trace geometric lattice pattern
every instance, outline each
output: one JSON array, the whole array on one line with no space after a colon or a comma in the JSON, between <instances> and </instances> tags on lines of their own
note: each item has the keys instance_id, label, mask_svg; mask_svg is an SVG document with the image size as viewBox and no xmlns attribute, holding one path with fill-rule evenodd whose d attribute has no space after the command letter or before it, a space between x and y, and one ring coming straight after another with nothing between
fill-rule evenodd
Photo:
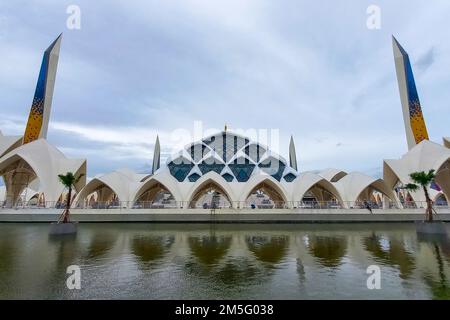
<instances>
[{"instance_id":1,"label":"geometric lattice pattern","mask_svg":"<svg viewBox=\"0 0 450 320\"><path fill-rule=\"evenodd\" d=\"M171 173L178 181L182 182L186 180L192 182L197 180L202 176L212 171L222 176L226 181L231 182L231 181L244 182L248 181L257 168L279 181L281 180L286 169L292 170L282 158L272 153L268 156L264 157L268 151L266 148L255 142L251 142L248 138L229 132L222 132L206 138L185 148L185 154L168 162L168 166ZM291 173L285 180L289 182L293 181L297 175ZM189 159L185 159L187 155L191 155Z\"/></svg>"}]
</instances>

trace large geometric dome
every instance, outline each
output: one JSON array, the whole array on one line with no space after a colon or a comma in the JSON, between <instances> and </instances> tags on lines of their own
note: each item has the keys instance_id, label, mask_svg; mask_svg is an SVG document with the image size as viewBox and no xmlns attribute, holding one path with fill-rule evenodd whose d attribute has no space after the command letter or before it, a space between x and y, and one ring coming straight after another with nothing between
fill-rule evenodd
<instances>
[{"instance_id":1,"label":"large geometric dome","mask_svg":"<svg viewBox=\"0 0 450 320\"><path fill-rule=\"evenodd\" d=\"M248 138L234 133L224 131L205 138L197 142L188 145L173 158L168 160L167 165L172 176L176 178L179 182L196 182L201 176L213 171L219 174L228 182L247 182L252 175L263 173L271 176L278 181L282 179L287 182L292 182L297 176L297 172L287 164L287 161L277 154L270 151L267 147L252 141Z\"/></svg>"}]
</instances>

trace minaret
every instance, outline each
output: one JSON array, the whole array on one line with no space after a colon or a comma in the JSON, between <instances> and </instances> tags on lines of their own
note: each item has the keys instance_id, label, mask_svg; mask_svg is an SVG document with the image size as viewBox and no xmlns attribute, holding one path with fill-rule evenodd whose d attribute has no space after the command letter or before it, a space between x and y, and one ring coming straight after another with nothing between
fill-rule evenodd
<instances>
[{"instance_id":1,"label":"minaret","mask_svg":"<svg viewBox=\"0 0 450 320\"><path fill-rule=\"evenodd\" d=\"M417 144L424 140L429 140L428 135L418 95L410 62L408 54L402 47L394 37L392 37L397 78L403 113L408 149L412 148Z\"/></svg>"},{"instance_id":2,"label":"minaret","mask_svg":"<svg viewBox=\"0 0 450 320\"><path fill-rule=\"evenodd\" d=\"M159 136L157 135L155 144L154 151L153 161L152 170L151 174L154 174L160 167L160 147Z\"/></svg>"},{"instance_id":3,"label":"minaret","mask_svg":"<svg viewBox=\"0 0 450 320\"><path fill-rule=\"evenodd\" d=\"M296 152L294 143L293 136L291 135L289 147L289 156L290 166L297 171L298 171L297 162Z\"/></svg>"},{"instance_id":4,"label":"minaret","mask_svg":"<svg viewBox=\"0 0 450 320\"><path fill-rule=\"evenodd\" d=\"M47 49L44 53L36 88L28 120L23 138L23 144L31 142L40 138L46 138L47 134L49 119L51 110L54 87L59 56L60 46L62 37L62 33Z\"/></svg>"}]
</instances>

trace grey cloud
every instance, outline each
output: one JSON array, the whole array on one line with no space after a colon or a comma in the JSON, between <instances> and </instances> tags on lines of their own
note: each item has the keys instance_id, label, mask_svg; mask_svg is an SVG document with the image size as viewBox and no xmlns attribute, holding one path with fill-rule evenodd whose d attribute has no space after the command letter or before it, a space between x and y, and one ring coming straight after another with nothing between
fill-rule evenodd
<instances>
[{"instance_id":1,"label":"grey cloud","mask_svg":"<svg viewBox=\"0 0 450 320\"><path fill-rule=\"evenodd\" d=\"M387 22L380 31L372 32L365 27L365 5L355 0L344 5L337 3L319 4L309 1L280 1L255 0L201 1L144 1L122 2L77 0L82 12L82 29L78 31L65 30L66 8L73 1L2 1L0 9L7 22L0 43L0 95L2 99L0 114L22 120L18 124L24 124L29 110L43 51L60 31L64 32L51 119L52 123L82 124L84 129L103 128L129 135L130 128L137 128L136 139L141 139L140 132L166 133L180 127L190 129L194 120L202 120L206 127L222 128L225 123L234 128L279 128L283 146L280 151L286 158L289 135L294 134L299 155L309 157L308 168L326 167L340 165L353 169L368 170L379 165L388 150L398 157L403 150L397 139L388 139L382 144L371 146L370 157L362 158L368 142L381 135L386 137L402 135L403 125L390 43L390 33L399 33L411 57L423 51L424 39L435 42L446 37L445 4L429 5L420 1L380 1L385 21L393 20L392 31ZM105 138L89 139L77 132L58 130L52 125L49 130L49 140L69 151L71 156L81 158L88 157L89 176L126 166L141 171L151 160L154 136L149 134L149 142L131 143L133 137L119 145ZM427 123L440 138L448 127L443 117L427 112ZM429 63L437 63L433 52L418 60L416 68L436 72ZM434 84L420 83L428 88L429 97L424 105L438 105ZM3 134L23 133L19 125L0 123ZM343 154L337 162L335 153L324 157L330 149L342 151L353 145L355 155ZM423 18L419 34L411 28L418 18ZM440 75L441 86L450 85L450 75ZM438 50L450 52L450 45L442 41ZM161 139L162 147L170 149L170 141ZM322 128L329 130L329 139L323 139ZM129 151L130 144L134 149L132 158L124 157ZM411 10L407 14L400 10L406 3ZM316 143L318 147L302 145L304 141ZM396 12L395 20L390 18L389 12ZM332 148L339 143L345 144L342 148ZM433 17L433 23L426 21L426 17ZM141 157L134 154L145 150Z\"/></svg>"},{"instance_id":2,"label":"grey cloud","mask_svg":"<svg viewBox=\"0 0 450 320\"><path fill-rule=\"evenodd\" d=\"M419 71L424 72L426 71L434 64L436 56L436 51L434 46L431 47L431 48L426 51L423 55L418 58L414 65L418 68Z\"/></svg>"}]
</instances>

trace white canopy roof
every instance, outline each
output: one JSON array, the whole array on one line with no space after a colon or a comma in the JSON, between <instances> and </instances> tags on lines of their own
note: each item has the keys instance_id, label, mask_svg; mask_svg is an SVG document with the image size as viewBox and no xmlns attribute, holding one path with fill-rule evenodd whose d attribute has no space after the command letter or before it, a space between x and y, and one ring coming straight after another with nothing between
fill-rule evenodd
<instances>
[{"instance_id":1,"label":"white canopy roof","mask_svg":"<svg viewBox=\"0 0 450 320\"><path fill-rule=\"evenodd\" d=\"M334 184L339 192L341 196L346 204L351 206L355 201L357 201L362 192L368 187L371 187L379 191L387 196L392 200L396 199L395 198L392 191L387 187L382 179L377 179L364 174L359 172L353 172L348 174L344 177Z\"/></svg>"},{"instance_id":2,"label":"white canopy roof","mask_svg":"<svg viewBox=\"0 0 450 320\"><path fill-rule=\"evenodd\" d=\"M90 180L77 196L74 202L75 206L79 199L83 199L95 191L103 185L104 185L111 189L117 196L121 202L130 202L134 200L134 196L136 189L142 180L148 176L147 174L138 174L133 171L129 169L120 169L109 173L95 177L91 180Z\"/></svg>"},{"instance_id":3,"label":"white canopy roof","mask_svg":"<svg viewBox=\"0 0 450 320\"><path fill-rule=\"evenodd\" d=\"M0 157L6 153L10 151L15 147L19 146L21 143L22 136L4 136L0 130Z\"/></svg>"},{"instance_id":4,"label":"white canopy roof","mask_svg":"<svg viewBox=\"0 0 450 320\"><path fill-rule=\"evenodd\" d=\"M414 147L407 153L397 160L384 160L384 179L387 185L393 190L398 180L404 185L412 182L409 176L412 172L428 171L433 169L437 172L441 169L440 173L436 180L448 197L450 190L450 171L448 170L444 171L442 167L450 158L450 149L446 148L439 144L426 140L424 140ZM409 192L415 201L425 201L425 198L422 192Z\"/></svg>"},{"instance_id":5,"label":"white canopy roof","mask_svg":"<svg viewBox=\"0 0 450 320\"><path fill-rule=\"evenodd\" d=\"M318 174L327 180L331 182L336 182L338 181L347 174L346 172L338 169L333 168L329 168L329 169L324 170Z\"/></svg>"},{"instance_id":6,"label":"white canopy roof","mask_svg":"<svg viewBox=\"0 0 450 320\"><path fill-rule=\"evenodd\" d=\"M14 149L0 158L0 171L9 165L21 159L25 161L32 169L39 180L40 189L44 194L46 201L52 202L56 202L63 191L65 187L59 182L58 174L65 174L68 172L72 172L77 175L82 174L86 175L86 160L82 159L68 159L56 148L48 143L45 139L39 139ZM75 187L78 192L85 183L86 177L84 176Z\"/></svg>"}]
</instances>

